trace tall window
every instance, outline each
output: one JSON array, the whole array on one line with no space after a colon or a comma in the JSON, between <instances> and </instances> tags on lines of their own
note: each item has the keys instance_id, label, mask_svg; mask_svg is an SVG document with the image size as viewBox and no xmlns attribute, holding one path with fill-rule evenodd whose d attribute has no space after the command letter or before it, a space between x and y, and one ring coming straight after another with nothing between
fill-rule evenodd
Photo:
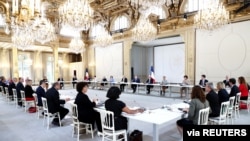
<instances>
[{"instance_id":1,"label":"tall window","mask_svg":"<svg viewBox=\"0 0 250 141\"><path fill-rule=\"evenodd\" d=\"M150 13L152 13L159 16L159 19L166 19L166 11L162 8L164 7L160 7L152 6L150 8Z\"/></svg>"},{"instance_id":2,"label":"tall window","mask_svg":"<svg viewBox=\"0 0 250 141\"><path fill-rule=\"evenodd\" d=\"M99 31L100 31L102 27L100 26L103 26L99 24L95 24L91 29L89 35L90 37L94 37L97 36L98 32Z\"/></svg>"},{"instance_id":3,"label":"tall window","mask_svg":"<svg viewBox=\"0 0 250 141\"><path fill-rule=\"evenodd\" d=\"M122 29L129 28L130 25L128 17L125 16L125 15L121 15L117 17L114 21L113 29L112 30L114 31Z\"/></svg>"},{"instance_id":4,"label":"tall window","mask_svg":"<svg viewBox=\"0 0 250 141\"><path fill-rule=\"evenodd\" d=\"M48 57L47 60L46 69L47 69L46 73L48 81L50 82L54 82L55 81L54 78L54 58L52 57Z\"/></svg>"},{"instance_id":5,"label":"tall window","mask_svg":"<svg viewBox=\"0 0 250 141\"><path fill-rule=\"evenodd\" d=\"M32 65L32 60L30 58L30 54L19 54L18 57L18 66L19 76L24 77L22 78L27 78L27 77L31 79L32 77L31 71Z\"/></svg>"},{"instance_id":6,"label":"tall window","mask_svg":"<svg viewBox=\"0 0 250 141\"><path fill-rule=\"evenodd\" d=\"M198 11L198 10L206 8L209 4L210 1L211 3L211 0L188 0L188 1L185 7L185 12L189 12Z\"/></svg>"}]
</instances>

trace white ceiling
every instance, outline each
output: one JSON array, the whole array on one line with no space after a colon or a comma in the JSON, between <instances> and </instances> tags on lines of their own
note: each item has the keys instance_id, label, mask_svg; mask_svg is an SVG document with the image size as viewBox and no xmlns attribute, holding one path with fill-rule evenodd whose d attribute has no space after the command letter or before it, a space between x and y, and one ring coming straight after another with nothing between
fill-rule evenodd
<instances>
[{"instance_id":1,"label":"white ceiling","mask_svg":"<svg viewBox=\"0 0 250 141\"><path fill-rule=\"evenodd\" d=\"M148 47L159 46L173 44L179 43L183 43L184 41L181 36L174 36L172 37L168 37L162 38L147 42L134 42L134 44L132 45L137 46Z\"/></svg>"}]
</instances>

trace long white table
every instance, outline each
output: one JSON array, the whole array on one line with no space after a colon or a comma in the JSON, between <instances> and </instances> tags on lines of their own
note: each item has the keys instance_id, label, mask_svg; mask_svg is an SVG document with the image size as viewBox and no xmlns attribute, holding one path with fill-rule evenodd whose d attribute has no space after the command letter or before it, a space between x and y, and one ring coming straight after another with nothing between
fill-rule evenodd
<instances>
[{"instance_id":1,"label":"long white table","mask_svg":"<svg viewBox=\"0 0 250 141\"><path fill-rule=\"evenodd\" d=\"M170 122L175 121L180 118L183 113L184 112L179 111L178 108L185 108L189 106L188 104L184 103L180 103L178 104L170 105L171 109L171 110L166 109L168 108L162 108L151 110L145 111L144 113L140 113L135 115L131 115L124 113L123 112L123 116L127 117L130 120L136 120L149 123L152 123L153 127L153 141L159 141L159 127L162 125L166 124ZM168 106L169 108L169 105Z\"/></svg>"}]
</instances>

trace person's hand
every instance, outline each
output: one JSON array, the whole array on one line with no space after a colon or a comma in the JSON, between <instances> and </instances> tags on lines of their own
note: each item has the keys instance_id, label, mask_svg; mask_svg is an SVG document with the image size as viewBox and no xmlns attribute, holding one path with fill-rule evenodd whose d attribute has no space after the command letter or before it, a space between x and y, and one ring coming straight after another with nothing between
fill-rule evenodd
<instances>
[{"instance_id":1,"label":"person's hand","mask_svg":"<svg viewBox=\"0 0 250 141\"><path fill-rule=\"evenodd\" d=\"M97 105L99 101L98 99L97 99L93 99L93 103L94 101Z\"/></svg>"},{"instance_id":2,"label":"person's hand","mask_svg":"<svg viewBox=\"0 0 250 141\"><path fill-rule=\"evenodd\" d=\"M69 99L71 98L66 98L65 100L66 102L71 100Z\"/></svg>"},{"instance_id":3,"label":"person's hand","mask_svg":"<svg viewBox=\"0 0 250 141\"><path fill-rule=\"evenodd\" d=\"M183 111L184 112L188 112L189 109L187 108L183 108L182 112Z\"/></svg>"},{"instance_id":4,"label":"person's hand","mask_svg":"<svg viewBox=\"0 0 250 141\"><path fill-rule=\"evenodd\" d=\"M136 110L138 111L136 112L141 113L142 113L146 110L141 108L140 108Z\"/></svg>"}]
</instances>

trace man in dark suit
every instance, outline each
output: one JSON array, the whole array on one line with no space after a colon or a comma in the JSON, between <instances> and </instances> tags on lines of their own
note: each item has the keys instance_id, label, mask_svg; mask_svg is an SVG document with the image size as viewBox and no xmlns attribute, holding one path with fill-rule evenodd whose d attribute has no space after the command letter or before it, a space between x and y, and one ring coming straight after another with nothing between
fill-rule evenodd
<instances>
[{"instance_id":1,"label":"man in dark suit","mask_svg":"<svg viewBox=\"0 0 250 141\"><path fill-rule=\"evenodd\" d=\"M23 90L24 92L24 87L23 83L24 81L22 77L19 77L19 81L16 86L17 95L18 101L18 105L21 106L22 106L21 98L21 94L20 91Z\"/></svg>"},{"instance_id":2,"label":"man in dark suit","mask_svg":"<svg viewBox=\"0 0 250 141\"><path fill-rule=\"evenodd\" d=\"M120 88L121 92L124 92L124 88L126 84L123 83L127 83L128 80L127 79L124 75L121 81Z\"/></svg>"},{"instance_id":3,"label":"man in dark suit","mask_svg":"<svg viewBox=\"0 0 250 141\"><path fill-rule=\"evenodd\" d=\"M10 80L8 88L9 94L11 96L12 96L11 100L13 100L13 90L11 89L16 89L17 78L12 78L14 79Z\"/></svg>"},{"instance_id":4,"label":"man in dark suit","mask_svg":"<svg viewBox=\"0 0 250 141\"><path fill-rule=\"evenodd\" d=\"M64 99L66 100L62 100L59 98L59 94L58 90L60 89L60 84L59 82L55 82L51 88L49 89L48 90L45 94L45 96L47 100L48 108L49 112L53 114L57 112L61 113L60 114L60 120L61 120L68 114L69 110L59 105L61 104L65 104L65 102L71 100L68 98ZM54 118L52 122L52 124L59 126L60 124L59 125L59 120L58 118Z\"/></svg>"},{"instance_id":5,"label":"man in dark suit","mask_svg":"<svg viewBox=\"0 0 250 141\"><path fill-rule=\"evenodd\" d=\"M58 81L60 84L60 88L61 90L64 86L64 80L61 76L60 78L59 76Z\"/></svg>"},{"instance_id":6,"label":"man in dark suit","mask_svg":"<svg viewBox=\"0 0 250 141\"><path fill-rule=\"evenodd\" d=\"M229 82L229 77L227 75L224 81L223 79L223 82L225 86L226 87L230 87Z\"/></svg>"},{"instance_id":7,"label":"man in dark suit","mask_svg":"<svg viewBox=\"0 0 250 141\"><path fill-rule=\"evenodd\" d=\"M209 81L206 79L206 75L204 74L202 75L201 76L201 80L200 78L199 84L200 86L205 87L207 82Z\"/></svg>"},{"instance_id":8,"label":"man in dark suit","mask_svg":"<svg viewBox=\"0 0 250 141\"><path fill-rule=\"evenodd\" d=\"M77 83L77 78L75 74L72 79L73 88L75 88L75 86Z\"/></svg>"},{"instance_id":9,"label":"man in dark suit","mask_svg":"<svg viewBox=\"0 0 250 141\"><path fill-rule=\"evenodd\" d=\"M240 92L240 91L237 85L235 85L236 83L236 79L234 78L230 78L229 80L229 84L231 88L231 90L229 96L229 97L236 96L236 94Z\"/></svg>"},{"instance_id":10,"label":"man in dark suit","mask_svg":"<svg viewBox=\"0 0 250 141\"><path fill-rule=\"evenodd\" d=\"M146 79L147 89L147 94L151 94L150 93L151 88L153 88L153 85L149 85L151 84L155 83L154 82L150 75L149 74L147 81Z\"/></svg>"},{"instance_id":11,"label":"man in dark suit","mask_svg":"<svg viewBox=\"0 0 250 141\"><path fill-rule=\"evenodd\" d=\"M39 83L39 87L37 87L36 91L38 103L37 105L39 106L43 106L42 103L42 97L45 97L45 90L46 84L44 80L41 80Z\"/></svg>"},{"instance_id":12,"label":"man in dark suit","mask_svg":"<svg viewBox=\"0 0 250 141\"><path fill-rule=\"evenodd\" d=\"M140 83L140 79L135 75L133 81L132 79L132 83ZM139 84L131 84L132 90L133 88L133 93L135 93L137 88L137 85Z\"/></svg>"},{"instance_id":13,"label":"man in dark suit","mask_svg":"<svg viewBox=\"0 0 250 141\"><path fill-rule=\"evenodd\" d=\"M207 82L206 85L205 89L207 93L206 96L206 98L208 101L212 112L209 115L209 117L218 117L220 114L220 106L218 94L214 91L213 83L211 82Z\"/></svg>"}]
</instances>

